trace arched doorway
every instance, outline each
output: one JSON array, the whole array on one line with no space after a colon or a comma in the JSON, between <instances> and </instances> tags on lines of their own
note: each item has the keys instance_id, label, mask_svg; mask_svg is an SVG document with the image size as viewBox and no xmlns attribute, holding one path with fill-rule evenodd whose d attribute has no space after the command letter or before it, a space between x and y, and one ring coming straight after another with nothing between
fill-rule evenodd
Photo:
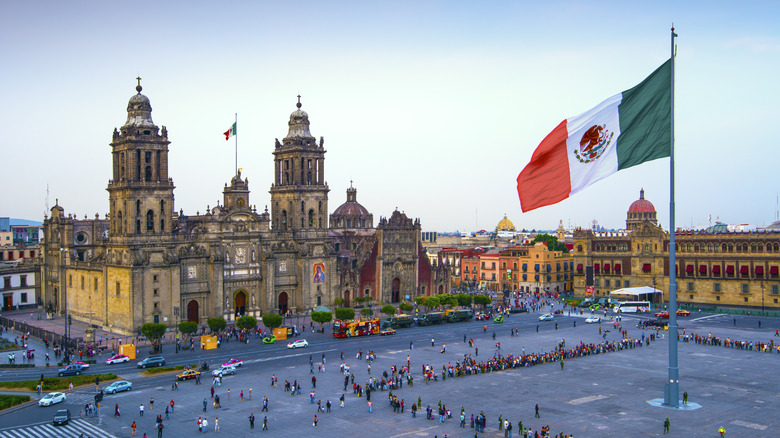
<instances>
[{"instance_id":1,"label":"arched doorway","mask_svg":"<svg viewBox=\"0 0 780 438\"><path fill-rule=\"evenodd\" d=\"M233 301L234 301L234 314L237 316L243 316L246 312L246 294L244 290L240 290L235 293Z\"/></svg>"},{"instance_id":2,"label":"arched doorway","mask_svg":"<svg viewBox=\"0 0 780 438\"><path fill-rule=\"evenodd\" d=\"M351 307L350 304L350 291L348 290L347 289L344 293L344 307Z\"/></svg>"},{"instance_id":3,"label":"arched doorway","mask_svg":"<svg viewBox=\"0 0 780 438\"><path fill-rule=\"evenodd\" d=\"M396 303L400 301L400 281L398 278L394 278L392 282L392 288L391 301L392 303Z\"/></svg>"},{"instance_id":4,"label":"arched doorway","mask_svg":"<svg viewBox=\"0 0 780 438\"><path fill-rule=\"evenodd\" d=\"M195 300L190 300L187 305L187 320L191 322L199 323L199 303Z\"/></svg>"},{"instance_id":5,"label":"arched doorway","mask_svg":"<svg viewBox=\"0 0 780 438\"><path fill-rule=\"evenodd\" d=\"M283 314L287 312L288 308L288 296L286 292L283 292L279 294L278 301L278 305L279 313L283 315Z\"/></svg>"},{"instance_id":6,"label":"arched doorway","mask_svg":"<svg viewBox=\"0 0 780 438\"><path fill-rule=\"evenodd\" d=\"M443 294L444 292L444 290L443 285L439 285L438 292L439 294Z\"/></svg>"}]
</instances>

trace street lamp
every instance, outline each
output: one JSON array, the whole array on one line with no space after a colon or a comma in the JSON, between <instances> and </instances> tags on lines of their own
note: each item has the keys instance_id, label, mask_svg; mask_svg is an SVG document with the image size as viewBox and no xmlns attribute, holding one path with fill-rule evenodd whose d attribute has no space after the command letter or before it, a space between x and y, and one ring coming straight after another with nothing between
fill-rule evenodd
<instances>
[{"instance_id":1,"label":"street lamp","mask_svg":"<svg viewBox=\"0 0 780 438\"><path fill-rule=\"evenodd\" d=\"M179 306L174 306L173 311L174 309L175 323L175 352L178 353L179 351L179 339L178 332L179 310Z\"/></svg>"},{"instance_id":2,"label":"street lamp","mask_svg":"<svg viewBox=\"0 0 780 438\"><path fill-rule=\"evenodd\" d=\"M764 282L762 281L760 282L762 293L762 314L763 314L765 310L764 307Z\"/></svg>"},{"instance_id":3,"label":"street lamp","mask_svg":"<svg viewBox=\"0 0 780 438\"><path fill-rule=\"evenodd\" d=\"M70 320L67 309L67 266L68 248L60 248L61 255L60 260L62 261L63 271L63 276L61 280L61 284L63 292L63 304L65 320L64 329L65 347L64 345L65 361L66 364L70 364L69 343L68 329L70 324Z\"/></svg>"}]
</instances>

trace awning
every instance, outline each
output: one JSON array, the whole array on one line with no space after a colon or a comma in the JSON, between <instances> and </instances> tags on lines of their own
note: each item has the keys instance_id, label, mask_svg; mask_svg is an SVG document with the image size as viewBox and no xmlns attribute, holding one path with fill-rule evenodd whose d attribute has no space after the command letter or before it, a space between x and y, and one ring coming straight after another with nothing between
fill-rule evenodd
<instances>
[{"instance_id":1,"label":"awning","mask_svg":"<svg viewBox=\"0 0 780 438\"><path fill-rule=\"evenodd\" d=\"M721 270L721 266L719 265L714 265L712 268L712 272L715 274L720 274Z\"/></svg>"},{"instance_id":2,"label":"awning","mask_svg":"<svg viewBox=\"0 0 780 438\"><path fill-rule=\"evenodd\" d=\"M523 281L526 281L527 279L527 274L523 274L522 277L523 277Z\"/></svg>"},{"instance_id":3,"label":"awning","mask_svg":"<svg viewBox=\"0 0 780 438\"><path fill-rule=\"evenodd\" d=\"M540 267L539 266L537 263L534 268L536 272L539 272Z\"/></svg>"},{"instance_id":4,"label":"awning","mask_svg":"<svg viewBox=\"0 0 780 438\"><path fill-rule=\"evenodd\" d=\"M694 265L690 264L688 266L687 264L686 271L688 273L693 273L694 271Z\"/></svg>"},{"instance_id":5,"label":"awning","mask_svg":"<svg viewBox=\"0 0 780 438\"><path fill-rule=\"evenodd\" d=\"M643 266L642 270L645 272L647 272L651 271L651 264L647 263L646 262Z\"/></svg>"},{"instance_id":6,"label":"awning","mask_svg":"<svg viewBox=\"0 0 780 438\"><path fill-rule=\"evenodd\" d=\"M705 265L701 265L700 264L699 269L700 274L706 274L707 272L707 266Z\"/></svg>"},{"instance_id":7,"label":"awning","mask_svg":"<svg viewBox=\"0 0 780 438\"><path fill-rule=\"evenodd\" d=\"M580 271L584 270L583 269L583 264L578 264L577 266L577 270Z\"/></svg>"},{"instance_id":8,"label":"awning","mask_svg":"<svg viewBox=\"0 0 780 438\"><path fill-rule=\"evenodd\" d=\"M539 274L535 274L534 279L536 280L534 281L539 281Z\"/></svg>"},{"instance_id":9,"label":"awning","mask_svg":"<svg viewBox=\"0 0 780 438\"><path fill-rule=\"evenodd\" d=\"M734 266L732 265L730 265L726 267L726 273L729 274L734 274Z\"/></svg>"},{"instance_id":10,"label":"awning","mask_svg":"<svg viewBox=\"0 0 780 438\"><path fill-rule=\"evenodd\" d=\"M561 278L561 274L559 273L555 275L557 275L557 278L555 279L560 280Z\"/></svg>"},{"instance_id":11,"label":"awning","mask_svg":"<svg viewBox=\"0 0 780 438\"><path fill-rule=\"evenodd\" d=\"M599 263L595 263L594 266L594 271L599 271L600 269L600 265Z\"/></svg>"},{"instance_id":12,"label":"awning","mask_svg":"<svg viewBox=\"0 0 780 438\"><path fill-rule=\"evenodd\" d=\"M547 281L551 281L551 275L547 275Z\"/></svg>"},{"instance_id":13,"label":"awning","mask_svg":"<svg viewBox=\"0 0 780 438\"><path fill-rule=\"evenodd\" d=\"M763 275L764 273L764 271L763 266L756 266L755 269L755 274L758 275Z\"/></svg>"},{"instance_id":14,"label":"awning","mask_svg":"<svg viewBox=\"0 0 780 438\"><path fill-rule=\"evenodd\" d=\"M610 270L610 264L606 263L604 265L604 271L607 272Z\"/></svg>"},{"instance_id":15,"label":"awning","mask_svg":"<svg viewBox=\"0 0 780 438\"><path fill-rule=\"evenodd\" d=\"M548 272L552 271L552 267L551 264L547 264L547 272Z\"/></svg>"},{"instance_id":16,"label":"awning","mask_svg":"<svg viewBox=\"0 0 780 438\"><path fill-rule=\"evenodd\" d=\"M741 266L740 273L744 275L750 274L749 273L749 266Z\"/></svg>"},{"instance_id":17,"label":"awning","mask_svg":"<svg viewBox=\"0 0 780 438\"><path fill-rule=\"evenodd\" d=\"M522 269L523 271L527 271L527 263L523 263L522 265Z\"/></svg>"},{"instance_id":18,"label":"awning","mask_svg":"<svg viewBox=\"0 0 780 438\"><path fill-rule=\"evenodd\" d=\"M621 264L617 263L614 266L614 270L617 272L621 272Z\"/></svg>"},{"instance_id":19,"label":"awning","mask_svg":"<svg viewBox=\"0 0 780 438\"><path fill-rule=\"evenodd\" d=\"M771 266L770 269L770 274L773 275L778 275L778 272L780 269L778 266Z\"/></svg>"},{"instance_id":20,"label":"awning","mask_svg":"<svg viewBox=\"0 0 780 438\"><path fill-rule=\"evenodd\" d=\"M561 270L561 266L560 263L556 263L556 270L559 271Z\"/></svg>"}]
</instances>

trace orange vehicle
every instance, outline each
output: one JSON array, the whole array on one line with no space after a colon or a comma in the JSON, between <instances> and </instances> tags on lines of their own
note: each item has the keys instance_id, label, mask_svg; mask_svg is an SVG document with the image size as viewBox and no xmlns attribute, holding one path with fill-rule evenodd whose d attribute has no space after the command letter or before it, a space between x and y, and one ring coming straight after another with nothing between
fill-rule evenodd
<instances>
[{"instance_id":1,"label":"orange vehicle","mask_svg":"<svg viewBox=\"0 0 780 438\"><path fill-rule=\"evenodd\" d=\"M655 314L656 317L669 319L669 312L667 311L663 311ZM681 309L677 309L677 316L689 316L690 312L686 310Z\"/></svg>"},{"instance_id":2,"label":"orange vehicle","mask_svg":"<svg viewBox=\"0 0 780 438\"><path fill-rule=\"evenodd\" d=\"M333 324L333 336L339 338L359 336L366 336L379 333L380 329L380 319L367 319L365 320L335 320Z\"/></svg>"}]
</instances>

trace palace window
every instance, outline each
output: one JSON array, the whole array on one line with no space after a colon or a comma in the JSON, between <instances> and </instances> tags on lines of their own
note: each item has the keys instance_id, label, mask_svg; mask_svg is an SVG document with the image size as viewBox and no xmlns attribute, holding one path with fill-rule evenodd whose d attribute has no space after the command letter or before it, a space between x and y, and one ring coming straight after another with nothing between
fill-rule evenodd
<instances>
[{"instance_id":1,"label":"palace window","mask_svg":"<svg viewBox=\"0 0 780 438\"><path fill-rule=\"evenodd\" d=\"M750 293L749 286L749 284L747 283L742 283L741 286L741 293L745 293L744 294Z\"/></svg>"},{"instance_id":2,"label":"palace window","mask_svg":"<svg viewBox=\"0 0 780 438\"><path fill-rule=\"evenodd\" d=\"M687 291L694 291L694 282L687 282Z\"/></svg>"},{"instance_id":3,"label":"palace window","mask_svg":"<svg viewBox=\"0 0 780 438\"><path fill-rule=\"evenodd\" d=\"M721 283L717 282L713 283L713 292L721 292Z\"/></svg>"}]
</instances>

